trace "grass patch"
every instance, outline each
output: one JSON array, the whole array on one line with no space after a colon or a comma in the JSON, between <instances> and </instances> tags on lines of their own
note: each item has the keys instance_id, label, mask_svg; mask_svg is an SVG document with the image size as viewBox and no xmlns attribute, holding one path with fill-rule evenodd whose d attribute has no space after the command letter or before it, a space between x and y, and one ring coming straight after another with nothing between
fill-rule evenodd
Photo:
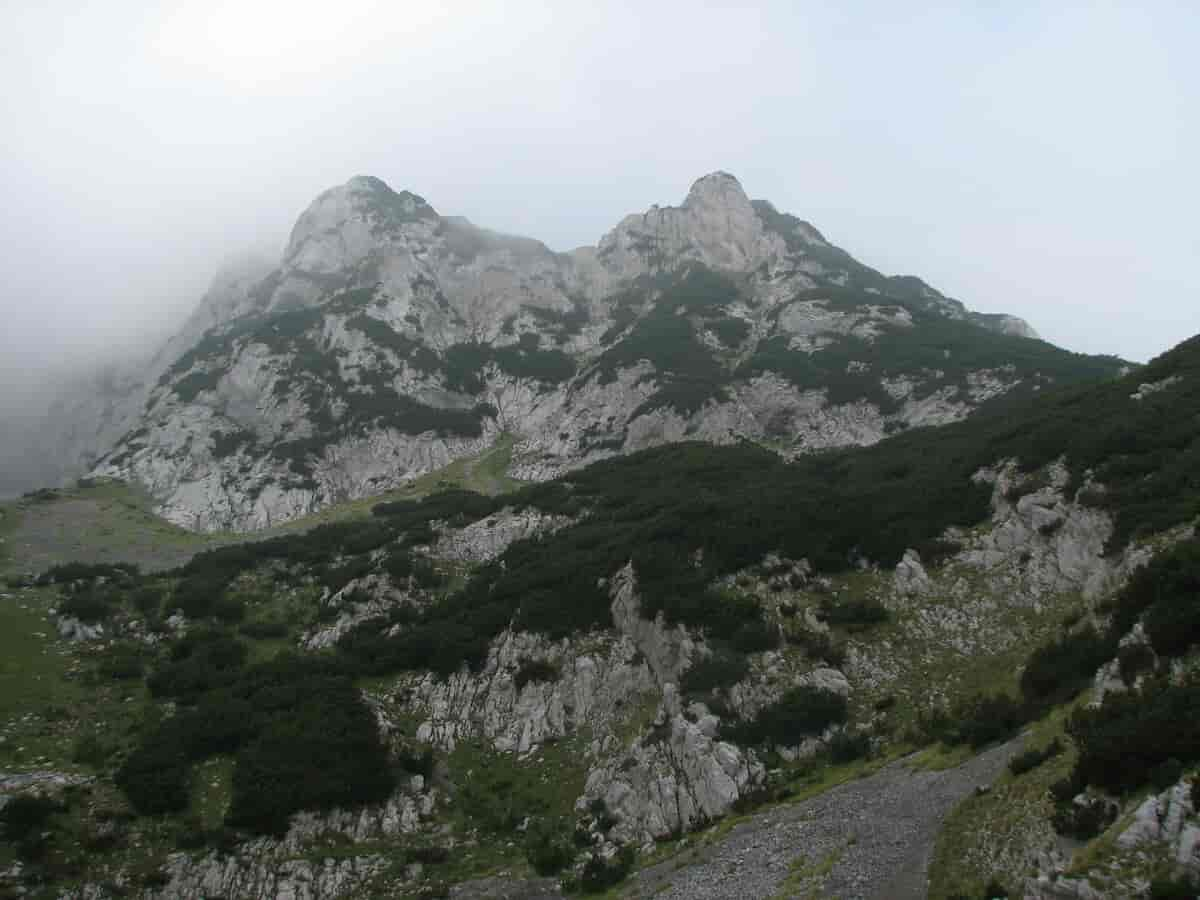
<instances>
[{"instance_id":1,"label":"grass patch","mask_svg":"<svg viewBox=\"0 0 1200 900\"><path fill-rule=\"evenodd\" d=\"M586 772L580 748L570 740L545 745L528 757L523 758L466 741L459 744L447 759L450 780L454 788L451 806L453 818L465 831L510 835L526 816L557 817L573 817L575 799L583 794Z\"/></svg>"},{"instance_id":2,"label":"grass patch","mask_svg":"<svg viewBox=\"0 0 1200 900\"><path fill-rule=\"evenodd\" d=\"M0 557L0 571L15 574L35 573L69 562L106 563L131 562L148 571L167 568L184 562L198 550L230 541L230 536L197 534L168 522L153 512L153 500L144 490L124 482L98 478L85 487L62 489L50 502L19 502L5 506L3 520L6 553Z\"/></svg>"},{"instance_id":3,"label":"grass patch","mask_svg":"<svg viewBox=\"0 0 1200 900\"><path fill-rule=\"evenodd\" d=\"M844 852L844 848L836 848L817 860L810 860L806 857L797 857L789 866L789 874L772 900L817 900L825 880L837 864Z\"/></svg>"},{"instance_id":4,"label":"grass patch","mask_svg":"<svg viewBox=\"0 0 1200 900\"><path fill-rule=\"evenodd\" d=\"M992 878L1009 879L1024 866L1028 845L1054 847L1058 842L1048 821L1053 805L1049 792L1050 786L1065 775L1073 765L1075 751L1063 734L1070 708L1061 706L1031 725L1025 743L1026 750L1042 750L1056 740L1064 744L1063 752L1049 757L1040 765L1017 776L1005 769L986 793L970 795L950 813L935 841L929 873L929 900L949 900L957 896L981 896L986 885Z\"/></svg>"}]
</instances>

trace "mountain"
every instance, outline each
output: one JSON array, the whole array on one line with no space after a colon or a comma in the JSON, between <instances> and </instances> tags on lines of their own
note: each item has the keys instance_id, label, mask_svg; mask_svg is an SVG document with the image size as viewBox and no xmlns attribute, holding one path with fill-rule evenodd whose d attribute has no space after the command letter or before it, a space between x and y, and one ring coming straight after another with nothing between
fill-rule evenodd
<instances>
[{"instance_id":1,"label":"mountain","mask_svg":"<svg viewBox=\"0 0 1200 900\"><path fill-rule=\"evenodd\" d=\"M681 441L615 456L492 496L463 489L452 466L403 499L328 508L320 527L276 529L246 541L176 529L149 515L130 486L99 479L0 506L0 638L0 893L156 900L208 896L556 898L575 892L717 900L734 896L903 896L1118 900L1194 896L1200 869L1200 828L1194 786L1200 777L1200 335L1133 372L1104 380L1006 392L959 421L790 460L752 442Z\"/></svg>"},{"instance_id":2,"label":"mountain","mask_svg":"<svg viewBox=\"0 0 1200 900\"><path fill-rule=\"evenodd\" d=\"M914 277L887 277L859 263L807 223L747 197L736 178L720 171L697 180L682 204L627 216L595 246L557 254L537 241L492 232L458 217L442 216L421 197L365 176L322 193L299 218L279 266L243 268L216 282L189 324L141 379L142 389L111 419L128 428L97 463L93 474L138 482L151 492L168 520L196 530L262 529L344 500L372 496L486 449L507 433L515 441L509 476L541 481L607 457L682 440L762 444L786 458L816 450L874 442L910 427L955 422L993 398L1117 374L1119 360L1073 354L1046 344L1019 318L974 313Z\"/></svg>"}]
</instances>

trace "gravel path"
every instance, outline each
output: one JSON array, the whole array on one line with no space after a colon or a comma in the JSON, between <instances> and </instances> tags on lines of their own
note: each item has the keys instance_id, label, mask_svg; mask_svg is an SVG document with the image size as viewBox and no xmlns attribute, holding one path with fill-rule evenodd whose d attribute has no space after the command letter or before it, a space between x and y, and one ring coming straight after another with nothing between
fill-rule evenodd
<instances>
[{"instance_id":1,"label":"gravel path","mask_svg":"<svg viewBox=\"0 0 1200 900\"><path fill-rule=\"evenodd\" d=\"M937 772L912 770L901 760L864 779L844 784L810 800L770 810L741 824L715 845L697 848L636 874L625 894L629 897L662 900L752 900L776 897L835 897L841 900L924 900L927 888L927 873L936 836L948 812L978 786L991 784L1020 746L1020 738L988 751L953 769Z\"/></svg>"}]
</instances>

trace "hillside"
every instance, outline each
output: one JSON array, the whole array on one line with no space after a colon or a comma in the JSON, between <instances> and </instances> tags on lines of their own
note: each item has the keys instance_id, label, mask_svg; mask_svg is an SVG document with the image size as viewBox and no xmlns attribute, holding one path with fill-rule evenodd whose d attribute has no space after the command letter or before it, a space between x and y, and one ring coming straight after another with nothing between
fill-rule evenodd
<instances>
[{"instance_id":1,"label":"hillside","mask_svg":"<svg viewBox=\"0 0 1200 900\"><path fill-rule=\"evenodd\" d=\"M1117 359L1072 354L1038 340L1028 325L1009 316L977 314L913 277L887 277L857 262L807 223L747 197L735 178L719 171L697 181L682 204L628 216L591 248L556 254L535 240L498 234L438 212L421 197L363 176L325 192L300 216L279 266L246 265L221 276L180 336L165 348L95 432L106 436L94 474L141 484L168 520L197 531L263 529L347 500L373 496L487 449L503 432L516 436L509 476L539 482L619 454L692 439L727 446L750 440L788 458L829 448L874 443L906 428L957 421L993 397L1114 376L1123 367Z\"/></svg>"},{"instance_id":2,"label":"hillside","mask_svg":"<svg viewBox=\"0 0 1200 900\"><path fill-rule=\"evenodd\" d=\"M895 878L929 882L932 898L1008 896L1101 898L1189 896L1183 879L1200 872L1192 783L1200 760L1195 724L1200 568L1194 528L1200 504L1200 336L1133 373L1096 383L1005 393L957 424L910 429L883 442L787 458L750 442L669 444L597 462L542 483L514 487L501 480L511 446L431 476L408 493L326 510L317 528L279 530L246 544L191 534L152 519L126 489L102 483L5 507L4 667L0 669L0 890L87 897L419 897L661 890L674 897L776 896L847 889L881 897ZM733 888L688 866L751 852L738 836L817 814L813 829L770 830L768 863ZM104 554L136 536L148 570L108 562L62 563L30 580L30 560L52 560L93 531L111 533ZM887 824L848 830L864 788L828 789L864 775L880 790L868 802L922 824L906 838ZM976 777L992 777L1017 746L967 759L1028 727L1025 749L987 792L965 798L932 848L928 836ZM91 525L71 533L63 523L87 508ZM959 773L913 781L906 768Z\"/></svg>"}]
</instances>

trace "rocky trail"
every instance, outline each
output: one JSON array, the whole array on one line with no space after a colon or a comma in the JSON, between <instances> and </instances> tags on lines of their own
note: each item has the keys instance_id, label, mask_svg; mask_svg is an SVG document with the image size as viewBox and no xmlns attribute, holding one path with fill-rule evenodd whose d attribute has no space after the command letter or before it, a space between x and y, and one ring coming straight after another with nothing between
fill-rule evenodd
<instances>
[{"instance_id":1,"label":"rocky trail","mask_svg":"<svg viewBox=\"0 0 1200 900\"><path fill-rule=\"evenodd\" d=\"M1019 748L1020 738L982 753L956 768L939 771L915 770L904 759L894 762L872 776L841 785L807 801L775 808L739 825L719 843L696 849L638 873L628 894L632 898L656 897L660 900L737 900L778 897L836 897L842 900L920 900L926 896L927 872L939 826L956 804L978 787L991 784Z\"/></svg>"},{"instance_id":2,"label":"rocky trail","mask_svg":"<svg viewBox=\"0 0 1200 900\"><path fill-rule=\"evenodd\" d=\"M938 831L952 809L979 787L990 785L1020 747L1021 737L987 751L954 768L938 771L912 769L910 759L898 760L873 775L834 788L809 800L773 808L740 824L719 841L690 849L634 875L619 895L634 900L761 900L768 898L838 898L842 900L923 900L926 895L928 869ZM491 881L457 888L451 896L464 898L561 897L544 880L518 886Z\"/></svg>"}]
</instances>

